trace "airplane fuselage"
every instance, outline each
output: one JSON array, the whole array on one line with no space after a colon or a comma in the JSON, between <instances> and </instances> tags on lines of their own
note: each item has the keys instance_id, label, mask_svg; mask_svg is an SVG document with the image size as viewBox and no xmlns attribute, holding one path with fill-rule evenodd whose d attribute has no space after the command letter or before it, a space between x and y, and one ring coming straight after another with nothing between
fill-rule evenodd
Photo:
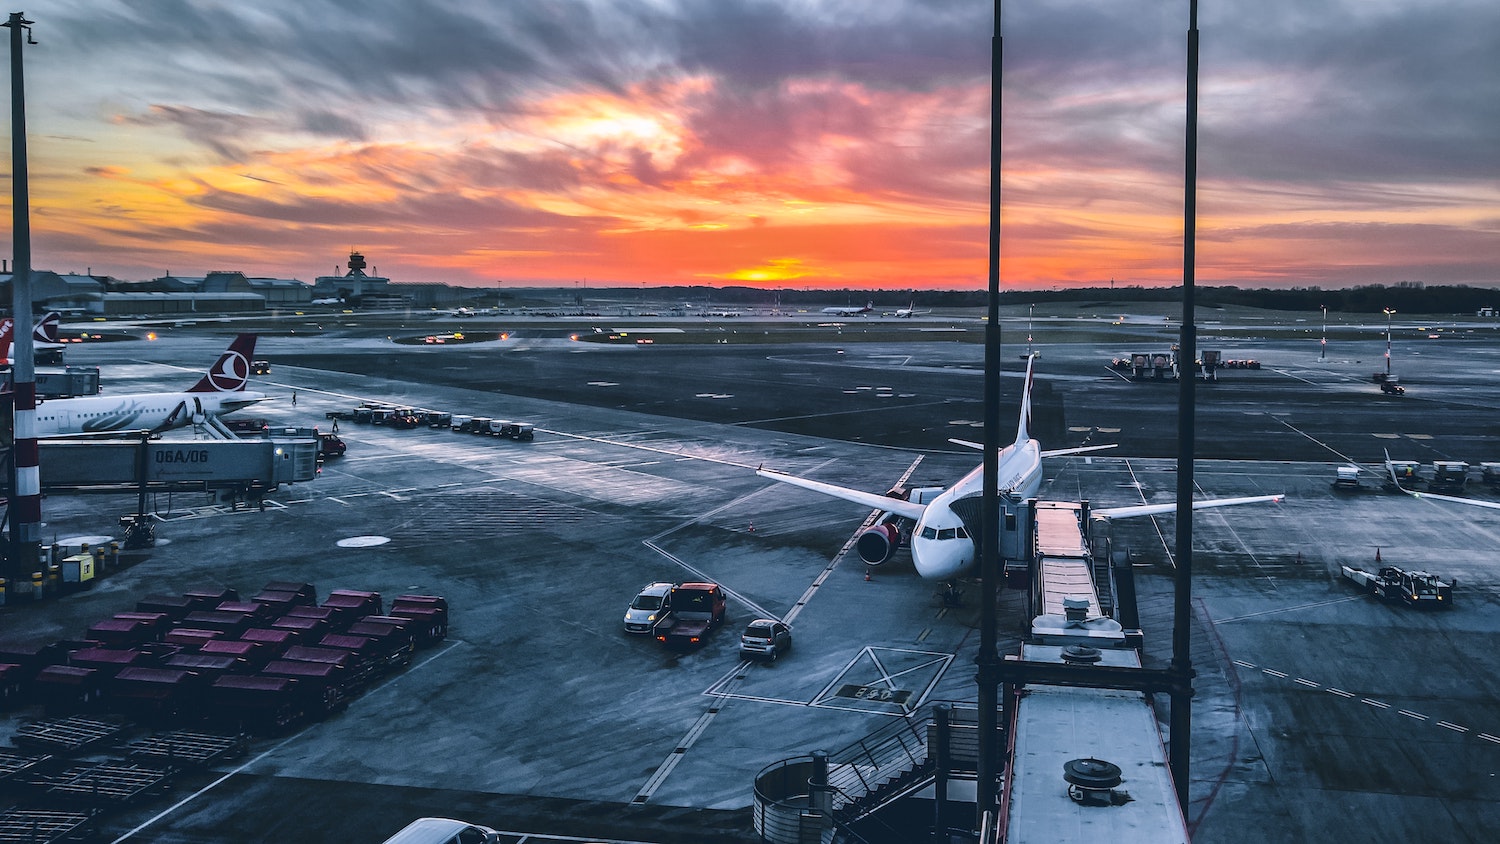
<instances>
[{"instance_id":1,"label":"airplane fuselage","mask_svg":"<svg viewBox=\"0 0 1500 844\"><path fill-rule=\"evenodd\" d=\"M983 495L983 468L981 464L943 492L928 505L911 533L911 554L915 570L925 579L951 580L972 566L976 559L976 545L953 506L955 501ZM1005 447L999 454L997 488L1003 503L1018 504L1036 496L1042 480L1041 451L1036 439Z\"/></svg>"},{"instance_id":2,"label":"airplane fuselage","mask_svg":"<svg viewBox=\"0 0 1500 844\"><path fill-rule=\"evenodd\" d=\"M125 430L162 430L186 426L206 416L215 416L234 411L264 399L263 393L240 392L200 393L189 392L86 397L48 400L39 403L36 410L36 436L43 437Z\"/></svg>"}]
</instances>

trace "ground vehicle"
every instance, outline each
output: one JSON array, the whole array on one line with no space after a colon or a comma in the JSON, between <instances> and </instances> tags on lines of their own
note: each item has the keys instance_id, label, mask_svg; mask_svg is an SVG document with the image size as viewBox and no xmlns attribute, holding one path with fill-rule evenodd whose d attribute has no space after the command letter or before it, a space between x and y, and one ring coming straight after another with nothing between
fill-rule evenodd
<instances>
[{"instance_id":1,"label":"ground vehicle","mask_svg":"<svg viewBox=\"0 0 1500 844\"><path fill-rule=\"evenodd\" d=\"M723 622L725 613L725 593L718 584L703 582L688 582L673 587L669 594L670 608L657 622L653 630L655 638L668 646L683 647L700 643L704 637Z\"/></svg>"},{"instance_id":2,"label":"ground vehicle","mask_svg":"<svg viewBox=\"0 0 1500 844\"><path fill-rule=\"evenodd\" d=\"M624 617L623 623L625 631L630 633L645 634L651 633L659 617L670 609L669 597L673 584L669 582L653 582L644 587L631 602Z\"/></svg>"},{"instance_id":3,"label":"ground vehicle","mask_svg":"<svg viewBox=\"0 0 1500 844\"><path fill-rule=\"evenodd\" d=\"M329 457L342 456L346 453L347 445L340 437L332 433L319 433L319 457Z\"/></svg>"},{"instance_id":4,"label":"ground vehicle","mask_svg":"<svg viewBox=\"0 0 1500 844\"><path fill-rule=\"evenodd\" d=\"M227 418L222 420L228 429L238 434L259 434L270 428L269 421L263 418Z\"/></svg>"},{"instance_id":5,"label":"ground vehicle","mask_svg":"<svg viewBox=\"0 0 1500 844\"><path fill-rule=\"evenodd\" d=\"M450 427L452 431L461 432L467 432L472 425L473 417L466 415L455 414L450 417Z\"/></svg>"},{"instance_id":6,"label":"ground vehicle","mask_svg":"<svg viewBox=\"0 0 1500 844\"><path fill-rule=\"evenodd\" d=\"M512 439L520 441L530 441L534 439L534 425L530 423L516 422L511 435Z\"/></svg>"},{"instance_id":7,"label":"ground vehicle","mask_svg":"<svg viewBox=\"0 0 1500 844\"><path fill-rule=\"evenodd\" d=\"M1334 487L1339 488L1347 488L1351 489L1359 487L1359 469L1355 466L1336 466L1336 477L1333 483Z\"/></svg>"},{"instance_id":8,"label":"ground vehicle","mask_svg":"<svg viewBox=\"0 0 1500 844\"><path fill-rule=\"evenodd\" d=\"M377 407L370 410L369 422L374 425L385 425L390 418L397 412L393 408L383 407ZM355 420L359 421L358 411Z\"/></svg>"},{"instance_id":9,"label":"ground vehicle","mask_svg":"<svg viewBox=\"0 0 1500 844\"><path fill-rule=\"evenodd\" d=\"M473 417L471 424L468 430L472 433L479 434L489 434L492 420L486 417Z\"/></svg>"},{"instance_id":10,"label":"ground vehicle","mask_svg":"<svg viewBox=\"0 0 1500 844\"><path fill-rule=\"evenodd\" d=\"M496 436L507 436L514 423L508 420L493 419L489 421L486 433Z\"/></svg>"},{"instance_id":11,"label":"ground vehicle","mask_svg":"<svg viewBox=\"0 0 1500 844\"><path fill-rule=\"evenodd\" d=\"M1400 600L1411 606L1435 608L1451 608L1453 604L1452 591L1454 583L1442 581L1437 575L1422 571L1408 571L1395 566L1383 566L1374 574L1364 570L1341 565L1343 575L1384 600Z\"/></svg>"},{"instance_id":12,"label":"ground vehicle","mask_svg":"<svg viewBox=\"0 0 1500 844\"><path fill-rule=\"evenodd\" d=\"M265 375L271 373L271 365L269 361L265 360L253 360L251 364L251 373L257 375Z\"/></svg>"},{"instance_id":13,"label":"ground vehicle","mask_svg":"<svg viewBox=\"0 0 1500 844\"><path fill-rule=\"evenodd\" d=\"M424 421L427 426L433 428L450 428L452 421L452 416L449 412L433 411L427 411L424 417Z\"/></svg>"},{"instance_id":14,"label":"ground vehicle","mask_svg":"<svg viewBox=\"0 0 1500 844\"><path fill-rule=\"evenodd\" d=\"M750 622L741 637L739 649L740 657L748 659L765 659L772 662L776 661L781 654L789 650L792 644L789 626L777 619L759 618Z\"/></svg>"},{"instance_id":15,"label":"ground vehicle","mask_svg":"<svg viewBox=\"0 0 1500 844\"><path fill-rule=\"evenodd\" d=\"M386 840L383 844L485 844L498 841L499 832L490 828L452 819L430 817L417 819Z\"/></svg>"},{"instance_id":16,"label":"ground vehicle","mask_svg":"<svg viewBox=\"0 0 1500 844\"><path fill-rule=\"evenodd\" d=\"M388 427L400 430L409 430L418 427L421 423L421 419L416 413L402 412L396 412L390 414L385 420L383 424Z\"/></svg>"},{"instance_id":17,"label":"ground vehicle","mask_svg":"<svg viewBox=\"0 0 1500 844\"><path fill-rule=\"evenodd\" d=\"M1399 384L1394 377L1388 377L1380 382L1380 387L1383 393L1393 395L1403 395L1405 391L1404 387Z\"/></svg>"}]
</instances>

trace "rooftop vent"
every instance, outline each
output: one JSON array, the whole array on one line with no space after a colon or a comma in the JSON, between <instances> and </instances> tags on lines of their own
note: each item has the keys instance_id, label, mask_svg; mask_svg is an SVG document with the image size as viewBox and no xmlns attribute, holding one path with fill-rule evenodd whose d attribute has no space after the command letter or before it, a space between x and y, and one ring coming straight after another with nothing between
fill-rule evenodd
<instances>
[{"instance_id":1,"label":"rooftop vent","mask_svg":"<svg viewBox=\"0 0 1500 844\"><path fill-rule=\"evenodd\" d=\"M1072 800L1082 806L1104 807L1122 805L1132 800L1127 792L1115 790L1122 783L1121 770L1118 766L1106 761L1093 758L1073 759L1064 764L1064 779L1069 784L1068 793Z\"/></svg>"},{"instance_id":2,"label":"rooftop vent","mask_svg":"<svg viewBox=\"0 0 1500 844\"><path fill-rule=\"evenodd\" d=\"M1078 623L1087 620L1090 603L1087 597L1067 597L1063 599L1064 616L1067 623Z\"/></svg>"},{"instance_id":3,"label":"rooftop vent","mask_svg":"<svg viewBox=\"0 0 1500 844\"><path fill-rule=\"evenodd\" d=\"M1089 646L1076 644L1065 647L1061 652L1061 657L1064 662L1071 664L1090 664L1099 662L1102 657L1101 651L1097 648Z\"/></svg>"}]
</instances>

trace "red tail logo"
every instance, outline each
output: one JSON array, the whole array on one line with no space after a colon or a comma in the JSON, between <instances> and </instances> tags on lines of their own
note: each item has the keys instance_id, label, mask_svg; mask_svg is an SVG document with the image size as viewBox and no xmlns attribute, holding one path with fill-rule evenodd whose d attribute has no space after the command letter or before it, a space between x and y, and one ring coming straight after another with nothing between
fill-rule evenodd
<instances>
[{"instance_id":1,"label":"red tail logo","mask_svg":"<svg viewBox=\"0 0 1500 844\"><path fill-rule=\"evenodd\" d=\"M240 334L200 380L186 392L199 393L240 392L246 387L250 373L250 361L253 356L256 339L256 334Z\"/></svg>"},{"instance_id":2,"label":"red tail logo","mask_svg":"<svg viewBox=\"0 0 1500 844\"><path fill-rule=\"evenodd\" d=\"M60 343L60 314L54 310L42 316L36 325L33 334L34 340L46 343Z\"/></svg>"}]
</instances>

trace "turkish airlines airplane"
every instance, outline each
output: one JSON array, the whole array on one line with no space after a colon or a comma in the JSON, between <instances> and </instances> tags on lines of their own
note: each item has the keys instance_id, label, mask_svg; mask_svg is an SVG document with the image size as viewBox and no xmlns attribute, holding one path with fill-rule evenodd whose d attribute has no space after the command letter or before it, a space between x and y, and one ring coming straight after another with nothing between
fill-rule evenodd
<instances>
[{"instance_id":1,"label":"turkish airlines airplane","mask_svg":"<svg viewBox=\"0 0 1500 844\"><path fill-rule=\"evenodd\" d=\"M149 393L57 399L39 402L36 411L36 436L51 437L129 430L163 431L203 421L206 417L223 415L264 400L266 394L246 391L256 339L256 334L240 334L199 381L182 393Z\"/></svg>"},{"instance_id":2,"label":"turkish airlines airplane","mask_svg":"<svg viewBox=\"0 0 1500 844\"><path fill-rule=\"evenodd\" d=\"M910 318L915 315L921 315L930 314L932 310L920 311L916 310L914 306L914 301L906 308L897 310L894 315L898 318Z\"/></svg>"},{"instance_id":3,"label":"turkish airlines airplane","mask_svg":"<svg viewBox=\"0 0 1500 844\"><path fill-rule=\"evenodd\" d=\"M62 363L62 351L66 345L60 341L59 327L61 315L55 311L50 311L42 316L35 326L33 332L34 361L38 363ZM0 360L14 365L13 351L14 341L14 320L8 317L0 321Z\"/></svg>"},{"instance_id":4,"label":"turkish airlines airplane","mask_svg":"<svg viewBox=\"0 0 1500 844\"><path fill-rule=\"evenodd\" d=\"M983 469L980 465L927 503L917 503L762 469L756 470L759 476L867 506L889 515L863 531L856 541L856 548L865 564L874 566L886 562L900 546L901 531L890 515L916 522L911 532L911 557L917 573L925 579L952 581L976 563L976 547L953 503L983 494ZM1042 458L1114 448L1106 445L1043 451L1029 433L1034 357L1028 359L1016 440L1000 450L998 462L998 494L1012 507L1036 496L1042 482ZM1093 517L1106 519L1170 513L1176 511L1176 502L1092 510ZM1192 508L1199 509L1262 502L1280 502L1284 496L1274 495L1193 501ZM983 449L983 445L955 440L957 444Z\"/></svg>"}]
</instances>

